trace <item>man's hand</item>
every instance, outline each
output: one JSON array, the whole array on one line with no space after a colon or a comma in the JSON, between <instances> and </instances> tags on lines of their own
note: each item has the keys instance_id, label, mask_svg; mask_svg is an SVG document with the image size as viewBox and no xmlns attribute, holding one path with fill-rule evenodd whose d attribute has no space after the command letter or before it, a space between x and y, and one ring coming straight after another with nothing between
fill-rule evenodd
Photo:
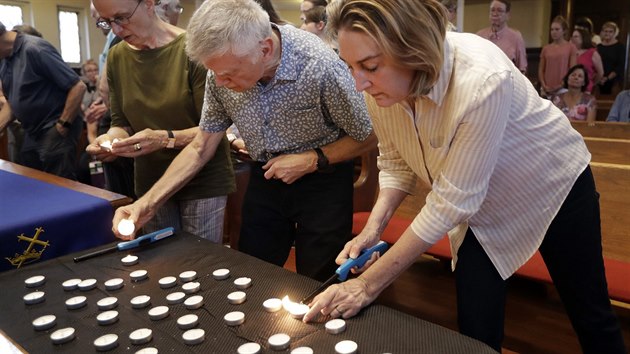
<instances>
[{"instance_id":1,"label":"man's hand","mask_svg":"<svg viewBox=\"0 0 630 354\"><path fill-rule=\"evenodd\" d=\"M270 159L262 168L266 171L264 175L266 179L281 179L284 183L291 184L306 174L314 172L317 170L317 155L315 151L308 151L298 154L291 154L283 155Z\"/></svg>"},{"instance_id":2,"label":"man's hand","mask_svg":"<svg viewBox=\"0 0 630 354\"><path fill-rule=\"evenodd\" d=\"M98 99L98 100L92 103L85 111L85 118L88 123L98 122L105 114L108 110L107 106L104 103L102 99Z\"/></svg>"},{"instance_id":3,"label":"man's hand","mask_svg":"<svg viewBox=\"0 0 630 354\"><path fill-rule=\"evenodd\" d=\"M126 206L120 207L116 210L113 220L113 225L112 230L117 238L124 240L131 240L135 238L136 232L152 218L155 214L156 207L149 206L142 198L134 203ZM118 231L118 225L122 219L129 219L134 223L135 229L134 233L127 236L121 235Z\"/></svg>"}]
</instances>

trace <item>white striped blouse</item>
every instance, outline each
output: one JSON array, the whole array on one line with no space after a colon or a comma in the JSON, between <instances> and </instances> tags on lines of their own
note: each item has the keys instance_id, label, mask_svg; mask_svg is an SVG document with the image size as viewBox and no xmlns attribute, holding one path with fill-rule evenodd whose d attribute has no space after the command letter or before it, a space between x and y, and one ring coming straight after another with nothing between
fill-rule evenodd
<instances>
[{"instance_id":1,"label":"white striped blouse","mask_svg":"<svg viewBox=\"0 0 630 354\"><path fill-rule=\"evenodd\" d=\"M580 134L572 128L568 119L549 101L540 98L531 84L495 44L475 35L448 32L446 36L444 65L438 81L428 95L415 101L415 112L403 103L382 109L367 95L368 106L379 141L380 188L397 188L413 195L416 177L432 186L425 205L412 222L412 230L423 240L433 245L448 231L455 268L457 251L463 239L467 225L471 228L501 276L506 279L531 257L543 240L546 231L577 178L590 162L590 155Z\"/></svg>"}]
</instances>

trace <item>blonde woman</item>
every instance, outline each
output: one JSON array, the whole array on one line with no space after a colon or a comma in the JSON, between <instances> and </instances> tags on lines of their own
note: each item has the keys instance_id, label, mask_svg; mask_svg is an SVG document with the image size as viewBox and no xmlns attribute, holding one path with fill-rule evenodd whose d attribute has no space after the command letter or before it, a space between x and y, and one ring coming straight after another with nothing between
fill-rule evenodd
<instances>
[{"instance_id":1,"label":"blonde woman","mask_svg":"<svg viewBox=\"0 0 630 354\"><path fill-rule=\"evenodd\" d=\"M600 94L611 94L612 92L613 86L623 78L625 58L625 46L617 40L619 29L616 23L612 22L606 22L602 27L601 36L602 42L598 44L597 49L602 59L604 72L603 76L599 81Z\"/></svg>"},{"instance_id":2,"label":"blonde woman","mask_svg":"<svg viewBox=\"0 0 630 354\"><path fill-rule=\"evenodd\" d=\"M413 191L417 178L432 186L424 207L390 250L357 278L332 286L314 298L304 319L307 323L319 314L349 318L371 303L402 272L448 232L452 250L457 290L459 331L501 351L506 290L505 281L539 249L586 353L625 353L619 325L610 305L603 266L598 199L589 165L590 155L582 138L560 111L547 100L541 99L529 81L495 45L474 35L446 32L446 18L443 6L434 0L339 0L329 5L328 24L338 35L340 54L352 73L358 89L367 93L368 107L379 143L380 192L363 232L347 243L337 259L338 264L378 242L382 231L404 198Z\"/></svg>"}]
</instances>

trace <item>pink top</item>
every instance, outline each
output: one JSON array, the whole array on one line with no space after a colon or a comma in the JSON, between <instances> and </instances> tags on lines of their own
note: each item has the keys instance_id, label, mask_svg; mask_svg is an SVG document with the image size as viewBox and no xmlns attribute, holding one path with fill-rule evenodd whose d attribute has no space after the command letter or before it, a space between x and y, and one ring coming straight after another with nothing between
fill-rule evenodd
<instances>
[{"instance_id":1,"label":"pink top","mask_svg":"<svg viewBox=\"0 0 630 354\"><path fill-rule=\"evenodd\" d=\"M596 108L596 101L595 97L587 93L583 93L578 102L572 107L568 107L568 106L564 99L566 93L564 93L553 97L552 102L571 120L586 121L589 109Z\"/></svg>"},{"instance_id":2,"label":"pink top","mask_svg":"<svg viewBox=\"0 0 630 354\"><path fill-rule=\"evenodd\" d=\"M521 72L526 72L527 68L527 59L523 37L518 30L514 30L506 26L497 32L492 31L492 27L485 28L477 32L477 35L489 40L498 46L516 66Z\"/></svg>"},{"instance_id":3,"label":"pink top","mask_svg":"<svg viewBox=\"0 0 630 354\"><path fill-rule=\"evenodd\" d=\"M548 87L559 88L563 86L563 79L568 71L570 63L570 59L572 55L576 55L577 49L573 43L566 42L559 45L557 44L551 43L544 46L541 53L541 58L545 58L544 82Z\"/></svg>"},{"instance_id":4,"label":"pink top","mask_svg":"<svg viewBox=\"0 0 630 354\"><path fill-rule=\"evenodd\" d=\"M594 81L596 70L593 61L593 54L598 50L595 48L589 48L577 57L577 64L582 64L585 68L589 79L589 83L586 89L587 92L591 93L594 85Z\"/></svg>"}]
</instances>

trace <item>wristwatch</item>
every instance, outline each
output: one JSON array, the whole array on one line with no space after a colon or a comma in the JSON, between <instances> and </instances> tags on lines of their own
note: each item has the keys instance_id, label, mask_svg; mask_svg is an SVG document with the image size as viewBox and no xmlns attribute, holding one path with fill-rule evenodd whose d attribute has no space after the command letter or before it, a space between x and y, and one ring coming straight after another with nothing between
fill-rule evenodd
<instances>
[{"instance_id":1,"label":"wristwatch","mask_svg":"<svg viewBox=\"0 0 630 354\"><path fill-rule=\"evenodd\" d=\"M318 171L322 172L323 171L327 171L329 167L329 161L328 159L320 148L316 148L314 149L317 154L318 158L317 159L317 167Z\"/></svg>"},{"instance_id":2,"label":"wristwatch","mask_svg":"<svg viewBox=\"0 0 630 354\"><path fill-rule=\"evenodd\" d=\"M57 122L57 124L61 125L63 127L68 129L71 128L72 124L71 122L65 121L61 119L58 119Z\"/></svg>"},{"instance_id":3,"label":"wristwatch","mask_svg":"<svg viewBox=\"0 0 630 354\"><path fill-rule=\"evenodd\" d=\"M168 139L167 143L166 148L172 149L175 148L175 144L176 140L174 135L172 131L171 130L167 130Z\"/></svg>"}]
</instances>

